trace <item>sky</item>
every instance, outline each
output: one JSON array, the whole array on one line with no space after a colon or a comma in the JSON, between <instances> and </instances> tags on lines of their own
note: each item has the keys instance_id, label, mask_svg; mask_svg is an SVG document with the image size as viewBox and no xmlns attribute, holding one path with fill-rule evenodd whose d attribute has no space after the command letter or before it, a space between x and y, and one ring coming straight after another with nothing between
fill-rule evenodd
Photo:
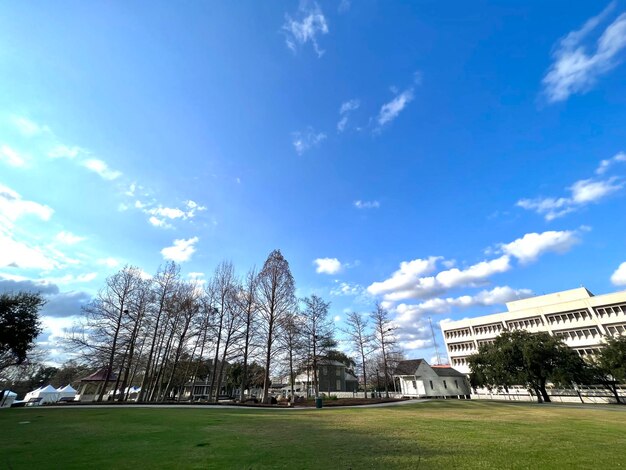
<instances>
[{"instance_id":1,"label":"sky","mask_svg":"<svg viewBox=\"0 0 626 470\"><path fill-rule=\"evenodd\" d=\"M261 266L271 250L279 248L289 262L301 297L316 293L331 302L331 315L340 330L349 311L370 312L377 300L388 309L398 329L398 339L408 357L432 359L435 354L428 318L432 318L440 351L444 351L439 322L505 311L506 301L583 286L597 294L626 289L626 2L414 2L322 0L250 2L4 2L0 7L0 291L39 289L47 297L40 344L50 352L51 362L64 358L58 341L109 276L128 264L140 267L148 276L169 259L181 264L185 279L207 279L221 260L232 260L239 274Z\"/></svg>"}]
</instances>

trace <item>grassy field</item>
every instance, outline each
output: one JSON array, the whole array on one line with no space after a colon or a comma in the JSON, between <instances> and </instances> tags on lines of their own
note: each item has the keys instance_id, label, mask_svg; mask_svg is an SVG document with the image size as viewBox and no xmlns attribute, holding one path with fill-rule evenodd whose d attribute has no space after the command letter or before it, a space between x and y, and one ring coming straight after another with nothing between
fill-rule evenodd
<instances>
[{"instance_id":1,"label":"grassy field","mask_svg":"<svg viewBox=\"0 0 626 470\"><path fill-rule=\"evenodd\" d=\"M626 467L626 411L612 406L593 409L468 401L441 401L382 408L363 408L310 410L222 409L121 408L81 409L20 409L0 410L0 468L15 469L50 468L216 468L254 469L258 468L323 469L397 468L402 469L524 468L533 469L556 468L603 468Z\"/></svg>"}]
</instances>

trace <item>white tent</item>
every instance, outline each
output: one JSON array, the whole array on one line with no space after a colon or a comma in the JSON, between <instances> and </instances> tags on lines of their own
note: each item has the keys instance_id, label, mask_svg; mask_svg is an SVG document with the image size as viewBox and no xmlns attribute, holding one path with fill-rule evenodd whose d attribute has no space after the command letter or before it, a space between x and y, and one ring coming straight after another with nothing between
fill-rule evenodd
<instances>
[{"instance_id":1,"label":"white tent","mask_svg":"<svg viewBox=\"0 0 626 470\"><path fill-rule=\"evenodd\" d=\"M76 395L77 391L69 384L64 387L57 389L57 391L59 394L59 399L63 398L67 399L70 398L74 399Z\"/></svg>"},{"instance_id":2,"label":"white tent","mask_svg":"<svg viewBox=\"0 0 626 470\"><path fill-rule=\"evenodd\" d=\"M4 393L1 400L0 401L0 407L10 407L12 403L16 400L17 396L17 394L16 393L9 390L3 390Z\"/></svg>"},{"instance_id":3,"label":"white tent","mask_svg":"<svg viewBox=\"0 0 626 470\"><path fill-rule=\"evenodd\" d=\"M30 392L25 396L24 401L28 402L32 399L41 398L38 404L51 403L55 403L59 400L60 396L59 392L55 388L50 385L35 390Z\"/></svg>"}]
</instances>

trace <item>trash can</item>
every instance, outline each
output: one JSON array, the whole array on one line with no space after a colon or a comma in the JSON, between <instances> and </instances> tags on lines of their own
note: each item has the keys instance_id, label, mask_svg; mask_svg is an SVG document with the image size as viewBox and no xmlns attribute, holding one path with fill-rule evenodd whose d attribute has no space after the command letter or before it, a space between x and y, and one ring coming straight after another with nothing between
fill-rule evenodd
<instances>
[{"instance_id":1,"label":"trash can","mask_svg":"<svg viewBox=\"0 0 626 470\"><path fill-rule=\"evenodd\" d=\"M323 401L321 397L315 399L316 407L316 408L321 409L323 406Z\"/></svg>"}]
</instances>

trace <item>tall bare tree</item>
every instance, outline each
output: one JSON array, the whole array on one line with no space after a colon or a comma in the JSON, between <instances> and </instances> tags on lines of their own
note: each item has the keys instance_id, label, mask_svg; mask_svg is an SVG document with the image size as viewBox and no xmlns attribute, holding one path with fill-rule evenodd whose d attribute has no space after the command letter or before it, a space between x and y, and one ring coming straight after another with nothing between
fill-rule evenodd
<instances>
[{"instance_id":1,"label":"tall bare tree","mask_svg":"<svg viewBox=\"0 0 626 470\"><path fill-rule=\"evenodd\" d=\"M334 325L328 317L330 303L325 301L316 295L302 299L304 306L302 313L303 317L303 326L311 351L311 355L308 359L308 366L312 366L315 397L319 397L319 388L318 365L319 359L325 355L325 352L335 347L336 343L333 338L334 332Z\"/></svg>"},{"instance_id":2,"label":"tall bare tree","mask_svg":"<svg viewBox=\"0 0 626 470\"><path fill-rule=\"evenodd\" d=\"M296 303L295 294L295 283L287 261L279 250L274 250L269 255L259 275L257 296L259 303L259 310L262 317L265 336L265 373L263 389L263 399L267 404L270 400L269 391L271 370L273 354L273 347L283 318L293 311Z\"/></svg>"},{"instance_id":3,"label":"tall bare tree","mask_svg":"<svg viewBox=\"0 0 626 470\"><path fill-rule=\"evenodd\" d=\"M242 344L242 375L240 389L240 401L245 400L245 391L248 387L248 366L252 343L251 341L257 319L258 308L257 295L257 289L258 277L254 268L248 272L237 296L237 300L243 329L241 338Z\"/></svg>"},{"instance_id":4,"label":"tall bare tree","mask_svg":"<svg viewBox=\"0 0 626 470\"><path fill-rule=\"evenodd\" d=\"M375 343L382 353L382 357L385 382L385 388L386 398L389 398L389 389L388 385L389 377L389 354L395 344L395 338L393 333L395 329L389 316L389 312L377 302L375 305L375 310L371 312L371 318L373 322L374 332L374 339Z\"/></svg>"},{"instance_id":5,"label":"tall bare tree","mask_svg":"<svg viewBox=\"0 0 626 470\"><path fill-rule=\"evenodd\" d=\"M360 368L363 374L364 387L365 393L365 398L367 398L367 378L366 357L372 352L373 336L368 330L368 319L363 317L360 313L354 312L350 312L346 321L346 327L343 331L348 337L354 351L358 354L360 361Z\"/></svg>"}]
</instances>

